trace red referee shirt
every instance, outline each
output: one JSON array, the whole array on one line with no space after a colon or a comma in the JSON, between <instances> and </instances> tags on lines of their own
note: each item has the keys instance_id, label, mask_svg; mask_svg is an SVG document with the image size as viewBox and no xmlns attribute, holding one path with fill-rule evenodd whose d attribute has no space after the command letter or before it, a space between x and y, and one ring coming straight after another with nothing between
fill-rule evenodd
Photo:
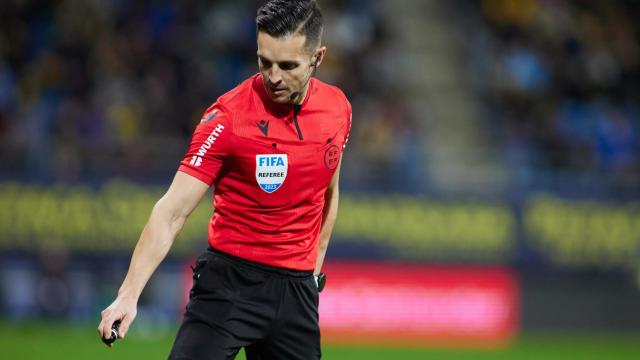
<instances>
[{"instance_id":1,"label":"red referee shirt","mask_svg":"<svg viewBox=\"0 0 640 360\"><path fill-rule=\"evenodd\" d=\"M318 235L321 227L325 191L338 165L338 161L348 139L351 121L351 106L343 93L337 88L315 79L310 80L306 97L300 106L278 104L271 101L264 87L261 75L257 73L217 100L205 113L193 136L191 146L178 169L214 187L214 212L209 225L209 242L214 248L241 258L269 265L298 270L312 270L316 264Z\"/></svg>"}]
</instances>

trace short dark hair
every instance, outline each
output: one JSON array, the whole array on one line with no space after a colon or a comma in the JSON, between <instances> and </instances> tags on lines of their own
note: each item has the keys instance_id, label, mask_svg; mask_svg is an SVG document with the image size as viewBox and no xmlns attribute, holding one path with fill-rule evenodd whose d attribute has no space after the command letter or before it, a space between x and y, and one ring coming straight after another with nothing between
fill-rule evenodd
<instances>
[{"instance_id":1,"label":"short dark hair","mask_svg":"<svg viewBox=\"0 0 640 360\"><path fill-rule=\"evenodd\" d=\"M270 0L258 9L256 19L256 33L263 32L274 37L282 37L299 33L306 36L305 45L308 50L312 50L319 46L321 41L323 26L323 21L321 10L315 0Z\"/></svg>"}]
</instances>

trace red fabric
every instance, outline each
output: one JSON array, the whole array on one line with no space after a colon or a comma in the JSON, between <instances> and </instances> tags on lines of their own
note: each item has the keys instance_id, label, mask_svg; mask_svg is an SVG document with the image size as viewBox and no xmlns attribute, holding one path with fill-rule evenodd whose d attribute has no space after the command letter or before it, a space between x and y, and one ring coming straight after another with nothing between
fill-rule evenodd
<instances>
[{"instance_id":1,"label":"red fabric","mask_svg":"<svg viewBox=\"0 0 640 360\"><path fill-rule=\"evenodd\" d=\"M295 126L293 106L273 103L266 92L261 75L257 74L246 80L237 87L219 98L205 113L193 136L191 144L179 170L215 187L213 196L214 212L209 225L209 243L215 248L238 257L264 264L298 270L310 270L315 267L318 235L320 231L325 192L337 166L337 161L348 139L351 120L351 106L342 92L337 88L312 78L309 89L297 115L298 124L303 137L301 141ZM257 180L257 155L270 155L273 165L285 156L288 163L283 183L271 194L260 187ZM261 168L260 173L279 181L283 168ZM261 164L271 164L268 160L260 160Z\"/></svg>"}]
</instances>

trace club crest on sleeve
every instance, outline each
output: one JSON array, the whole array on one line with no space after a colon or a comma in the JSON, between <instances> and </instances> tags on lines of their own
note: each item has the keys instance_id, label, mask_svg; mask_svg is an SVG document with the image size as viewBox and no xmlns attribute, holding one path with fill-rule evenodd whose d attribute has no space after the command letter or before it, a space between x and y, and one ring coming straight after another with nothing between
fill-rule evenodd
<instances>
[{"instance_id":1,"label":"club crest on sleeve","mask_svg":"<svg viewBox=\"0 0 640 360\"><path fill-rule=\"evenodd\" d=\"M279 189L283 183L286 177L288 168L288 159L286 154L258 154L256 157L256 173L255 171L256 181L262 190L268 193L272 193Z\"/></svg>"},{"instance_id":2,"label":"club crest on sleeve","mask_svg":"<svg viewBox=\"0 0 640 360\"><path fill-rule=\"evenodd\" d=\"M218 110L216 109L209 113L207 113L203 116L201 120L201 124L205 124L210 121L216 118L218 114Z\"/></svg>"}]
</instances>

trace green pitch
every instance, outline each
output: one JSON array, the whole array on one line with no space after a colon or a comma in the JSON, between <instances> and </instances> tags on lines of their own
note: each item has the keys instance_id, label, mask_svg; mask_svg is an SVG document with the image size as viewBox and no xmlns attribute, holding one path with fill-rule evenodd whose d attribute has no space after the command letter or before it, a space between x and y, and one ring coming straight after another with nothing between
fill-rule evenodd
<instances>
[{"instance_id":1,"label":"green pitch","mask_svg":"<svg viewBox=\"0 0 640 360\"><path fill-rule=\"evenodd\" d=\"M410 349L352 346L324 346L324 359L374 360L383 359L402 360L406 359L471 360L499 359L512 360L547 360L551 359L566 360L570 359L591 360L611 359L622 360L640 359L640 334L632 335L598 334L528 334L523 336L510 348L502 350ZM147 359L166 359L172 340L172 335L164 333L154 338L154 331L131 333L126 340L118 342L113 348L109 349L100 342L95 329L86 327L76 328L67 326L46 324L14 325L0 321L0 358L5 359L33 360L50 359L134 360ZM237 359L245 359L242 353Z\"/></svg>"}]
</instances>

